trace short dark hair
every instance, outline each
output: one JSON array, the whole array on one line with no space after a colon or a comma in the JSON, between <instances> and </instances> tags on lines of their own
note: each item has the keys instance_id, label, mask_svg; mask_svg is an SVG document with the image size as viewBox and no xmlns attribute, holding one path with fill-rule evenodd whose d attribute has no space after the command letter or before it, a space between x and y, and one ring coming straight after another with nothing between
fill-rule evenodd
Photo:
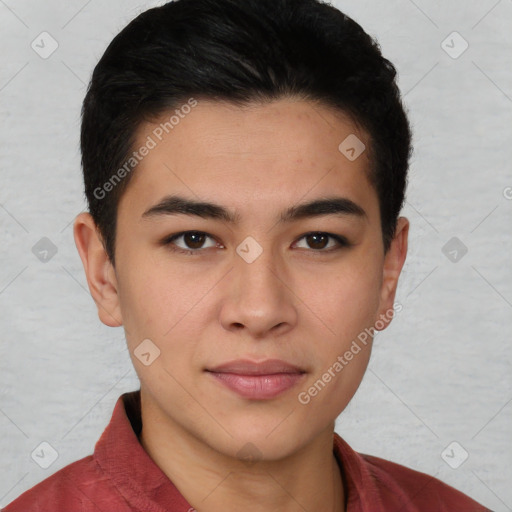
<instances>
[{"instance_id":1,"label":"short dark hair","mask_svg":"<svg viewBox=\"0 0 512 512\"><path fill-rule=\"evenodd\" d=\"M391 62L382 56L378 42L365 32L360 25L334 7L319 0L177 0L141 13L114 38L95 67L82 108L81 147L85 192L90 212L98 228L109 259L114 266L117 207L133 173L129 173L109 191L107 199L97 192L130 157L140 124L187 102L191 97L230 102L240 105L291 97L319 102L349 115L370 137L368 152L371 163L369 178L378 195L384 248L386 252L394 235L398 216L403 205L410 156L412 151L410 127L395 79L397 72Z\"/></svg>"}]
</instances>

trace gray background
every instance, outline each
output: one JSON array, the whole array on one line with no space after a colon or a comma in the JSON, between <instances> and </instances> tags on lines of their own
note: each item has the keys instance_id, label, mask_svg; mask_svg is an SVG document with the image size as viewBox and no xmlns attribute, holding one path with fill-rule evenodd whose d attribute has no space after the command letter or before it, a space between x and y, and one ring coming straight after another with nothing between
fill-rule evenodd
<instances>
[{"instance_id":1,"label":"gray background","mask_svg":"<svg viewBox=\"0 0 512 512\"><path fill-rule=\"evenodd\" d=\"M496 511L512 511L512 371L510 342L512 297L511 261L512 173L512 1L397 0L385 2L338 1L334 3L380 41L383 52L396 66L415 134L415 149L405 211L412 223L409 254L396 298L403 306L390 328L377 336L370 367L355 398L338 420L336 429L356 450L389 459L440 478ZM140 11L163 2L78 0L0 0L0 129L1 139L0 162L0 309L1 313L0 350L0 507L68 463L91 453L121 393L139 388L127 351L122 328L113 329L100 324L72 236L72 220L84 207L78 146L80 107L92 69L113 36ZM45 440L59 453L55 463L43 470L29 455ZM42 59L30 45L45 30L60 44L50 58ZM58 248L56 254L42 262L31 249L45 236ZM466 450L470 457L455 470L440 455L452 441L459 443L447 458L455 466ZM465 43L450 33L457 31L470 46L456 58ZM442 249L453 236L456 245Z\"/></svg>"}]
</instances>

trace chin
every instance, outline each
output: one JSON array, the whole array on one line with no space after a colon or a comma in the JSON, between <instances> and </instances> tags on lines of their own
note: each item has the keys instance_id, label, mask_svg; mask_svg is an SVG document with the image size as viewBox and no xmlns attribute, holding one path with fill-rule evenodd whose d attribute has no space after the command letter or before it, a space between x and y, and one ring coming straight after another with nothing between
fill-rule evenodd
<instances>
[{"instance_id":1,"label":"chin","mask_svg":"<svg viewBox=\"0 0 512 512\"><path fill-rule=\"evenodd\" d=\"M227 441L230 446L224 446L226 453L239 459L251 458L272 461L281 460L291 455L318 435L313 426L305 430L303 421L296 424L287 423L292 415L285 419L288 414L283 414L279 419L273 418L272 421L258 423L254 422L241 422L232 428L231 432L238 432L233 437Z\"/></svg>"}]
</instances>

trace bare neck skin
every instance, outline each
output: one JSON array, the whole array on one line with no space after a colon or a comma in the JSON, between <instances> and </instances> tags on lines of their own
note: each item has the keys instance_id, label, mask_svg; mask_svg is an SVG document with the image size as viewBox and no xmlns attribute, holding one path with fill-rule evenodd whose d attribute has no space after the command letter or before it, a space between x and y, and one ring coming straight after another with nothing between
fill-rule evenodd
<instances>
[{"instance_id":1,"label":"bare neck skin","mask_svg":"<svg viewBox=\"0 0 512 512\"><path fill-rule=\"evenodd\" d=\"M161 413L141 392L143 429L140 435L140 442L151 458L169 478L189 503L200 512L217 512L221 510L243 510L247 512L267 512L277 510L284 512L345 512L345 496L340 469L333 453L333 424L300 451L282 460L272 461L257 461L250 463L226 456L216 451L202 441L186 432L170 419L163 417Z\"/></svg>"}]
</instances>

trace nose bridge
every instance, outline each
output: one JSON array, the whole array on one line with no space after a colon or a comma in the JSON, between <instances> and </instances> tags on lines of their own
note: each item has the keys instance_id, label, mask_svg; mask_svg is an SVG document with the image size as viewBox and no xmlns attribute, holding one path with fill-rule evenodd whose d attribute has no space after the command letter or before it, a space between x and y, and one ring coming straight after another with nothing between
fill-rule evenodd
<instances>
[{"instance_id":1,"label":"nose bridge","mask_svg":"<svg viewBox=\"0 0 512 512\"><path fill-rule=\"evenodd\" d=\"M239 300L266 299L266 304L281 297L283 284L279 276L279 269L282 269L282 262L278 262L278 257L270 246L263 243L258 243L253 237L247 237L237 248L238 260L235 265L235 271L237 276L238 286Z\"/></svg>"},{"instance_id":2,"label":"nose bridge","mask_svg":"<svg viewBox=\"0 0 512 512\"><path fill-rule=\"evenodd\" d=\"M237 254L231 274L231 282L225 304L222 309L222 321L225 328L242 325L255 334L262 334L278 325L294 323L296 318L295 310L292 300L293 295L286 285L286 274L284 264L279 258L278 254L268 245L258 243L254 238L248 237L237 248Z\"/></svg>"}]
</instances>

